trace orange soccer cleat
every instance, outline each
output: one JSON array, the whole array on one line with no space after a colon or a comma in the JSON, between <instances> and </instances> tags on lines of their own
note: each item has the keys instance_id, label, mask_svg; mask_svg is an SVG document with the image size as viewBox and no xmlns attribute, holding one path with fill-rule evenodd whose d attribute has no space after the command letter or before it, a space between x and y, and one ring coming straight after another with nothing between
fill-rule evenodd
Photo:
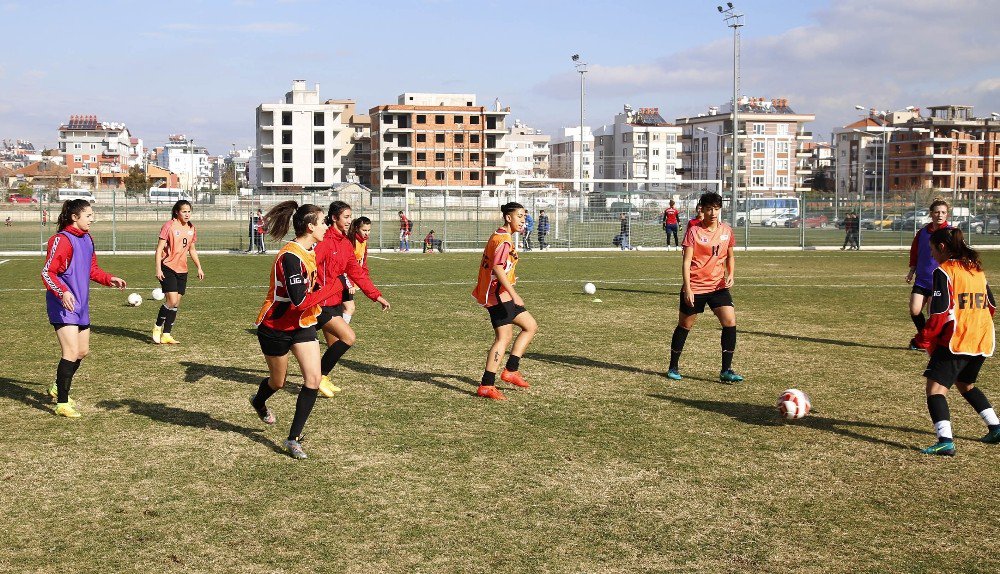
<instances>
[{"instance_id":1,"label":"orange soccer cleat","mask_svg":"<svg viewBox=\"0 0 1000 574\"><path fill-rule=\"evenodd\" d=\"M500 401L507 400L506 396L498 389L494 386L490 385L480 385L477 390L477 395L481 397L487 398Z\"/></svg>"},{"instance_id":2,"label":"orange soccer cleat","mask_svg":"<svg viewBox=\"0 0 1000 574\"><path fill-rule=\"evenodd\" d=\"M529 388L530 386L528 382L522 377L519 371L510 371L504 368L501 373L500 378L501 380L522 388Z\"/></svg>"}]
</instances>

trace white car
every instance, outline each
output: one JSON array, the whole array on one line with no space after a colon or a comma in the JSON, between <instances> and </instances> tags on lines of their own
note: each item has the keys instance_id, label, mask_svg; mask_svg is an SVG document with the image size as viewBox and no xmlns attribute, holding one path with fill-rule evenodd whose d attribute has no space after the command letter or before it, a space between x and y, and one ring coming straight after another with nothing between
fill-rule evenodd
<instances>
[{"instance_id":1,"label":"white car","mask_svg":"<svg viewBox=\"0 0 1000 574\"><path fill-rule=\"evenodd\" d=\"M767 217L762 220L761 225L765 227L784 227L786 222L791 219L793 219L797 216L794 210L787 210L775 215Z\"/></svg>"}]
</instances>

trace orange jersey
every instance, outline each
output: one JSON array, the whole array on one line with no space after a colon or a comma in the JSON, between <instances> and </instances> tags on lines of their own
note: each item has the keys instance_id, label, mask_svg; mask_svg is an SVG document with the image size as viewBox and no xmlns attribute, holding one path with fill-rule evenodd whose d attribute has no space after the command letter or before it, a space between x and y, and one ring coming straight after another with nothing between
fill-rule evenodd
<instances>
[{"instance_id":1,"label":"orange jersey","mask_svg":"<svg viewBox=\"0 0 1000 574\"><path fill-rule=\"evenodd\" d=\"M197 240L197 235L193 224L175 226L172 218L162 226L159 235L159 239L164 240L166 245L161 263L177 273L188 273L187 259L188 252Z\"/></svg>"},{"instance_id":2,"label":"orange jersey","mask_svg":"<svg viewBox=\"0 0 1000 574\"><path fill-rule=\"evenodd\" d=\"M359 265L366 269L367 269L367 239L362 239L358 236L355 236L354 253Z\"/></svg>"},{"instance_id":3,"label":"orange jersey","mask_svg":"<svg viewBox=\"0 0 1000 574\"><path fill-rule=\"evenodd\" d=\"M932 351L938 346L947 345L949 351L955 354L991 357L995 349L995 331L993 321L996 304L985 275L981 270L967 269L957 260L948 260L933 271L933 292L930 305L930 315L924 328L918 336L918 344Z\"/></svg>"},{"instance_id":4,"label":"orange jersey","mask_svg":"<svg viewBox=\"0 0 1000 574\"><path fill-rule=\"evenodd\" d=\"M290 331L315 325L321 310L318 299L315 304L306 305L306 296L297 302L293 300L290 291L294 290L300 292L305 288L305 293L312 294L311 299L317 299L318 294L314 292L317 281L317 268L314 251L305 249L295 241L289 241L277 254L273 265L268 293L255 323L279 331Z\"/></svg>"},{"instance_id":5,"label":"orange jersey","mask_svg":"<svg viewBox=\"0 0 1000 574\"><path fill-rule=\"evenodd\" d=\"M510 300L510 296L497 279L493 271L493 265L501 265L505 275L511 285L516 283L515 270L518 257L514 240L511 233L505 228L500 228L489 239L484 250L479 271L477 283L472 295L481 306L490 307L498 304L503 300ZM507 293L507 299L501 299L501 293Z\"/></svg>"},{"instance_id":6,"label":"orange jersey","mask_svg":"<svg viewBox=\"0 0 1000 574\"><path fill-rule=\"evenodd\" d=\"M693 249L690 271L690 283L691 289L694 294L710 293L725 288L725 262L730 251L735 245L735 236L730 226L724 223L719 222L715 230L711 231L703 226L703 222L692 222L687 229L682 245L687 249Z\"/></svg>"}]
</instances>

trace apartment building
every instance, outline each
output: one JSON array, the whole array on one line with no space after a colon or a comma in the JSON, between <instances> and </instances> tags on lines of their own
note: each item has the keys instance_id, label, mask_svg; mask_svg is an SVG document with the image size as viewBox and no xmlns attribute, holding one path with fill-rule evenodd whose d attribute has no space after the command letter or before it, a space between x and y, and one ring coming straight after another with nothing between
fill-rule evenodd
<instances>
[{"instance_id":1,"label":"apartment building","mask_svg":"<svg viewBox=\"0 0 1000 574\"><path fill-rule=\"evenodd\" d=\"M812 140L812 133L805 130L805 125L816 118L813 114L796 113L785 99L750 98L745 96L738 100L739 112L738 183L740 189L757 196L779 196L792 195L807 190L806 180L812 176L809 158L813 154L802 145ZM722 179L724 189L732 189L732 104L719 107L710 107L707 112L691 117L677 118L676 122L682 129L682 159L684 179Z\"/></svg>"},{"instance_id":2,"label":"apartment building","mask_svg":"<svg viewBox=\"0 0 1000 574\"><path fill-rule=\"evenodd\" d=\"M349 132L350 142L345 161L345 182L358 183L367 187L371 188L372 157L371 126L371 115L357 113L354 102L352 100L345 112L346 122Z\"/></svg>"},{"instance_id":3,"label":"apartment building","mask_svg":"<svg viewBox=\"0 0 1000 574\"><path fill-rule=\"evenodd\" d=\"M121 187L131 165L141 165L144 152L142 140L132 137L124 123L99 121L96 115L72 115L68 122L60 125L57 148L63 158L63 164L71 170L73 183L81 186L94 188Z\"/></svg>"},{"instance_id":4,"label":"apartment building","mask_svg":"<svg viewBox=\"0 0 1000 574\"><path fill-rule=\"evenodd\" d=\"M514 125L509 128L506 137L507 157L507 172L508 178L518 177L523 178L547 178L549 171L549 144L552 136L543 134L540 130L528 127L516 119Z\"/></svg>"},{"instance_id":5,"label":"apartment building","mask_svg":"<svg viewBox=\"0 0 1000 574\"><path fill-rule=\"evenodd\" d=\"M584 126L581 134L581 127L564 127L560 134L554 137L550 143L550 158L549 177L556 178L581 178L581 160L582 166L583 192L593 192L593 184L586 181L594 179L594 149L595 141L593 132L589 126ZM569 183L561 183L556 186L565 190L578 190L578 185Z\"/></svg>"},{"instance_id":6,"label":"apartment building","mask_svg":"<svg viewBox=\"0 0 1000 574\"><path fill-rule=\"evenodd\" d=\"M373 188L388 191L402 192L407 187L497 188L506 185L506 131L505 120L511 109L501 107L498 101L492 109L477 105L473 94L405 93L398 96L396 104L381 105L370 108L372 147L372 162L371 179Z\"/></svg>"},{"instance_id":7,"label":"apartment building","mask_svg":"<svg viewBox=\"0 0 1000 574\"><path fill-rule=\"evenodd\" d=\"M321 101L319 83L311 91L304 80L293 80L291 91L285 94L283 101L273 104L260 104L256 110L256 145L258 152L255 186L262 192L320 191L346 180L345 163L351 148L352 130L347 129L347 117L353 115L354 104L353 100L333 100Z\"/></svg>"},{"instance_id":8,"label":"apartment building","mask_svg":"<svg viewBox=\"0 0 1000 574\"><path fill-rule=\"evenodd\" d=\"M973 106L961 105L942 105L928 107L929 117L915 116L904 122L896 123L888 141L887 166L887 188L890 192L908 194L923 190L936 190L957 201L965 201L977 193L994 193L1000 186L1000 113L983 118L975 117Z\"/></svg>"},{"instance_id":9,"label":"apartment building","mask_svg":"<svg viewBox=\"0 0 1000 574\"><path fill-rule=\"evenodd\" d=\"M682 165L681 155L682 149L681 139L682 129L665 121L657 108L640 108L635 110L626 104L623 112L616 115L614 124L601 126L594 132L596 179L635 179L650 182L644 187L650 191L665 188L664 184L680 182L681 178L680 172ZM608 191L621 188L612 184L597 183L596 191Z\"/></svg>"}]
</instances>

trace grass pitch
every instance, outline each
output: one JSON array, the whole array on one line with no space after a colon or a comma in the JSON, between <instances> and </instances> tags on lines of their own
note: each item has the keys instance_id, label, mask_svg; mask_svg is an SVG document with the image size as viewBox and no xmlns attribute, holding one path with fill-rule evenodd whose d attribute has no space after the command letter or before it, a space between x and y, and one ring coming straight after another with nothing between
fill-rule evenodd
<instances>
[{"instance_id":1,"label":"grass pitch","mask_svg":"<svg viewBox=\"0 0 1000 574\"><path fill-rule=\"evenodd\" d=\"M718 384L719 326L712 315L703 315L687 341L680 383L663 378L677 306L679 253L537 253L522 253L518 287L541 330L521 365L533 388L509 391L506 404L473 397L492 333L487 314L469 298L479 254L377 255L370 267L394 308L385 315L363 297L354 322L360 340L333 372L344 393L318 403L306 428L308 461L297 462L280 453L301 378L293 365L288 389L268 401L280 422L266 429L246 404L266 370L251 326L264 292L271 256L202 256L208 279L191 281L174 333L181 346L154 346L148 337L158 304L148 298L140 308L124 307L127 292L153 289L151 257L101 257L101 265L131 282L125 294L94 286L92 349L72 387L84 418L71 420L53 417L45 389L53 379L59 349L46 317L38 273L42 258L12 258L0 266L0 334L4 355L0 392L4 448L0 454L0 548L0 571L9 572L887 572L992 572L1000 547L996 514L999 447L976 443L985 426L955 391L950 398L959 454L953 460L920 455L916 450L933 442L920 375L927 357L903 350L913 331L906 312L905 253L739 253L735 295L740 333L735 368L748 379L741 385ZM809 392L815 410L807 419L787 424L776 418L775 397L788 386ZM979 382L995 403L1000 403L996 359L987 361ZM988 276L1000 274L1000 254L984 254ZM586 280L596 283L601 304L580 292Z\"/></svg>"}]
</instances>

